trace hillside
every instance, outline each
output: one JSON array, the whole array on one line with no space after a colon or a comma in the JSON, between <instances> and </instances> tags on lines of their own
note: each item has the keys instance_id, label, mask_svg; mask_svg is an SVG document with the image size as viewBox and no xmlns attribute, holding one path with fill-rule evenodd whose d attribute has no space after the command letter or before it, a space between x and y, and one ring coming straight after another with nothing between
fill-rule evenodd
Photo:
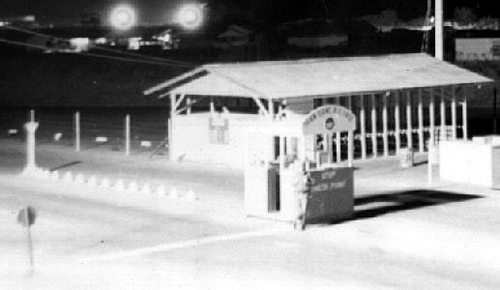
<instances>
[{"instance_id":1,"label":"hillside","mask_svg":"<svg viewBox=\"0 0 500 290\"><path fill-rule=\"evenodd\" d=\"M142 96L143 90L161 81L187 70L188 68L119 61L108 59L98 58L77 54L25 54L0 60L0 105L48 105L69 106L148 105L165 104L155 99L149 99Z\"/></svg>"}]
</instances>

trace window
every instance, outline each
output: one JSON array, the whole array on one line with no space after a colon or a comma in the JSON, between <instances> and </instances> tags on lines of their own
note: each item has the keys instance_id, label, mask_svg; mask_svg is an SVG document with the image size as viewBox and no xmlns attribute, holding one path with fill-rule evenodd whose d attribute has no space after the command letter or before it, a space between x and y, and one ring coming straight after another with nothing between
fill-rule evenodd
<instances>
[{"instance_id":1,"label":"window","mask_svg":"<svg viewBox=\"0 0 500 290\"><path fill-rule=\"evenodd\" d=\"M229 142L229 138L228 121L226 118L216 117L214 118L210 118L209 121L209 132L210 144L228 144Z\"/></svg>"}]
</instances>

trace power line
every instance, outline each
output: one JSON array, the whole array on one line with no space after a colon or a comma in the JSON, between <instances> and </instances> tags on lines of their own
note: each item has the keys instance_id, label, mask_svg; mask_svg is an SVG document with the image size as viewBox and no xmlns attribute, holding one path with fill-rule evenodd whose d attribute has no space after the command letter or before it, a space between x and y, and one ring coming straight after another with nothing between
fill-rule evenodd
<instances>
[{"instance_id":1,"label":"power line","mask_svg":"<svg viewBox=\"0 0 500 290\"><path fill-rule=\"evenodd\" d=\"M182 66L187 67L195 67L196 65L191 63L162 58L149 56L116 50L114 49L110 49L94 45L89 45L89 47L96 49L113 53L125 55L152 61L156 61L164 63ZM54 36L37 32L34 31L13 26L5 26L1 27L33 35L64 41L69 41L69 39Z\"/></svg>"},{"instance_id":2,"label":"power line","mask_svg":"<svg viewBox=\"0 0 500 290\"><path fill-rule=\"evenodd\" d=\"M191 65L173 64L157 62L144 60L127 58L123 57L119 57L106 55L91 53L82 52L78 55L83 55L93 57L108 59L119 61L132 62L147 64L153 65L166 66L176 66L189 68L193 67ZM48 47L40 45L30 44L24 42L16 41L0 38L0 42L15 45L34 48L44 50Z\"/></svg>"}]
</instances>

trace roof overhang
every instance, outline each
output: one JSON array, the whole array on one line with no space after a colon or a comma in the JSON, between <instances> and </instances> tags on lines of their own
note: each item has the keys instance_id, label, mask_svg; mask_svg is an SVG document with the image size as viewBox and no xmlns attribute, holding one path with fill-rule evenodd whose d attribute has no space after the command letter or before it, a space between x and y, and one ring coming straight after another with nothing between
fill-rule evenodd
<instances>
[{"instance_id":1,"label":"roof overhang","mask_svg":"<svg viewBox=\"0 0 500 290\"><path fill-rule=\"evenodd\" d=\"M397 90L451 86L460 86L484 84L494 82L491 79L436 59L425 54L396 54L387 56L313 59L286 61L254 62L243 63L203 65L191 71L153 87L145 91L146 95L160 93L162 97L166 94L174 94L208 96L221 96L275 99L309 98L321 96L352 95Z\"/></svg>"}]
</instances>

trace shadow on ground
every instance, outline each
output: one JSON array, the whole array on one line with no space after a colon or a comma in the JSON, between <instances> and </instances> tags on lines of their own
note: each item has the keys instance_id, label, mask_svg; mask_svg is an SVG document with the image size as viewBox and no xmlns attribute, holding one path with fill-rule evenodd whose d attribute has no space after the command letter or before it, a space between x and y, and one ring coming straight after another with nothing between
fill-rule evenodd
<instances>
[{"instance_id":1,"label":"shadow on ground","mask_svg":"<svg viewBox=\"0 0 500 290\"><path fill-rule=\"evenodd\" d=\"M390 213L421 208L424 207L440 205L456 202L462 202L483 197L478 195L464 194L450 192L427 190L413 190L386 194L381 194L366 196L355 198L354 203L355 207L354 216L350 220L362 219L367 218L371 218Z\"/></svg>"},{"instance_id":2,"label":"shadow on ground","mask_svg":"<svg viewBox=\"0 0 500 290\"><path fill-rule=\"evenodd\" d=\"M323 224L328 225L363 219L374 218L382 215L417 209L432 206L444 205L449 203L462 202L483 197L479 195L463 194L459 193L429 190L411 190L409 191L394 192L385 194L378 194L354 198L354 213L352 217L340 220L336 219L320 219L309 222L311 224Z\"/></svg>"},{"instance_id":3,"label":"shadow on ground","mask_svg":"<svg viewBox=\"0 0 500 290\"><path fill-rule=\"evenodd\" d=\"M70 167L76 165L83 163L80 161L74 161L72 162L71 162L54 167L49 169L50 172Z\"/></svg>"}]
</instances>

